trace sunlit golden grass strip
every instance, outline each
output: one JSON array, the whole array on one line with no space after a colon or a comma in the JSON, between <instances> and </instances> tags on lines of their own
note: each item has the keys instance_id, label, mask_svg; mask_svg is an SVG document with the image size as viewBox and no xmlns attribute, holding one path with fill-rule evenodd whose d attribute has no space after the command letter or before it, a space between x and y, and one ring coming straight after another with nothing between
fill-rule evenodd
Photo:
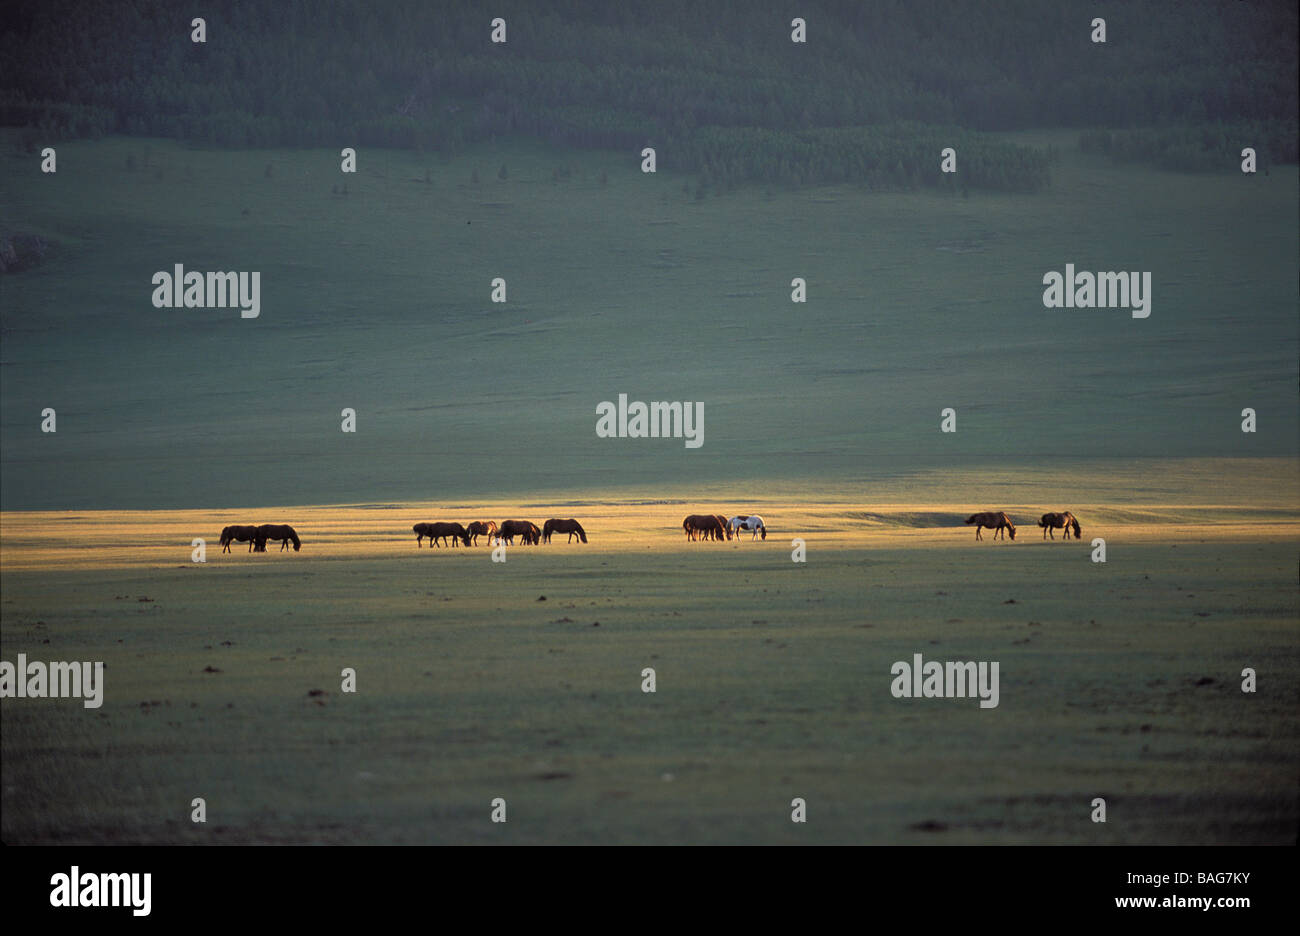
<instances>
[{"instance_id":1,"label":"sunlit golden grass strip","mask_svg":"<svg viewBox=\"0 0 1300 936\"><path fill-rule=\"evenodd\" d=\"M972 510L970 503L830 504L800 502L764 503L743 509L760 511L770 532L765 542L744 534L733 543L687 543L680 524L686 513L729 513L742 509L724 504L643 504L591 503L581 506L521 507L515 502L484 502L472 505L411 504L375 506L317 505L253 511L147 511L11 512L0 514L0 568L4 571L89 568L157 567L191 562L192 540L204 538L208 563L265 562L285 558L301 561L418 554L411 525L422 520L529 519L541 526L548 517L576 517L588 531L589 544L568 543L562 534L540 550L579 549L605 552L674 551L685 549L790 549L793 538L802 538L810 549L925 548L974 542L974 530L962 522ZM1083 525L1083 542L1064 544L1059 529L1046 547L1087 549L1093 537L1103 537L1112 549L1125 542L1178 541L1300 541L1300 509L1207 504L1104 505L1070 504ZM302 552L280 554L279 544L269 544L267 555L248 555L248 544L234 543L230 554L222 554L217 540L223 525L238 523L287 522L295 527L303 541ZM1019 524L1014 546L1045 544L1036 519L1045 508L1040 505L1000 504ZM487 561L487 542L480 538L478 548L424 548L431 558ZM528 555L531 547L517 546L509 554L515 559Z\"/></svg>"}]
</instances>

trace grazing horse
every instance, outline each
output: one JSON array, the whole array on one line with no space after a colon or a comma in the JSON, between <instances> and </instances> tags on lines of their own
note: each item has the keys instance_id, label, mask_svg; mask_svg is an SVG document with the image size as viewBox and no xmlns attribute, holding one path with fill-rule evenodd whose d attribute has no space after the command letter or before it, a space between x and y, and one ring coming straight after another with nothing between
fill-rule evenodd
<instances>
[{"instance_id":1,"label":"grazing horse","mask_svg":"<svg viewBox=\"0 0 1300 936\"><path fill-rule=\"evenodd\" d=\"M514 536L520 536L526 544L535 545L540 542L541 530L530 521L508 520L501 523L498 527L498 537L508 545L513 545Z\"/></svg>"},{"instance_id":2,"label":"grazing horse","mask_svg":"<svg viewBox=\"0 0 1300 936\"><path fill-rule=\"evenodd\" d=\"M290 542L292 542L294 551L300 551L300 540L293 527L283 524L264 524L257 527L255 551L260 552L266 552L266 540L282 541L281 551L287 549Z\"/></svg>"},{"instance_id":3,"label":"grazing horse","mask_svg":"<svg viewBox=\"0 0 1300 936\"><path fill-rule=\"evenodd\" d=\"M438 522L432 523L419 523L413 526L413 530L417 535L417 547L419 547L421 538L426 536L430 539L432 547L437 547L439 538L446 542L450 539L450 545L454 548L458 540L468 547L470 543L469 534L460 523Z\"/></svg>"},{"instance_id":4,"label":"grazing horse","mask_svg":"<svg viewBox=\"0 0 1300 936\"><path fill-rule=\"evenodd\" d=\"M1054 541L1054 529L1063 528L1063 539L1069 539L1072 531L1075 539L1079 539L1081 535L1081 528L1078 521L1071 512L1065 511L1060 513L1051 512L1043 514L1038 524L1044 531L1044 539L1051 531L1051 537Z\"/></svg>"},{"instance_id":5,"label":"grazing horse","mask_svg":"<svg viewBox=\"0 0 1300 936\"><path fill-rule=\"evenodd\" d=\"M254 525L232 525L223 528L220 539L223 552L230 552L230 543L235 542L249 542L249 553L254 549L258 527Z\"/></svg>"},{"instance_id":6,"label":"grazing horse","mask_svg":"<svg viewBox=\"0 0 1300 936\"><path fill-rule=\"evenodd\" d=\"M730 518L728 525L731 531L739 538L739 531L744 530L751 531L751 539L755 538L761 531L761 538L765 540L766 536L766 530L762 517L754 516L738 516Z\"/></svg>"},{"instance_id":7,"label":"grazing horse","mask_svg":"<svg viewBox=\"0 0 1300 936\"><path fill-rule=\"evenodd\" d=\"M727 518L721 515L716 515L715 518L718 522L718 528L713 531L715 539L722 540L725 533L725 540L731 540L733 535L729 524Z\"/></svg>"},{"instance_id":8,"label":"grazing horse","mask_svg":"<svg viewBox=\"0 0 1300 936\"><path fill-rule=\"evenodd\" d=\"M1014 524L1005 512L995 511L976 513L965 520L965 524L969 525L973 524L977 525L976 540L982 540L981 529L987 527L994 530L995 540L1001 534L1005 538L1006 531L1010 532L1011 540L1015 539L1016 529Z\"/></svg>"},{"instance_id":9,"label":"grazing horse","mask_svg":"<svg viewBox=\"0 0 1300 936\"><path fill-rule=\"evenodd\" d=\"M718 516L712 515L688 515L683 522L683 528L688 539L693 541L697 539L724 539L724 531L726 527L726 521Z\"/></svg>"},{"instance_id":10,"label":"grazing horse","mask_svg":"<svg viewBox=\"0 0 1300 936\"><path fill-rule=\"evenodd\" d=\"M467 531L474 545L477 545L477 536L482 535L487 536L490 543L492 537L497 534L497 524L493 521L474 521L469 524Z\"/></svg>"},{"instance_id":11,"label":"grazing horse","mask_svg":"<svg viewBox=\"0 0 1300 936\"><path fill-rule=\"evenodd\" d=\"M574 519L548 519L544 525L542 535L542 542L549 543L553 533L568 533L570 538L566 541L571 543L575 534L583 544L588 542L585 532L580 524Z\"/></svg>"}]
</instances>

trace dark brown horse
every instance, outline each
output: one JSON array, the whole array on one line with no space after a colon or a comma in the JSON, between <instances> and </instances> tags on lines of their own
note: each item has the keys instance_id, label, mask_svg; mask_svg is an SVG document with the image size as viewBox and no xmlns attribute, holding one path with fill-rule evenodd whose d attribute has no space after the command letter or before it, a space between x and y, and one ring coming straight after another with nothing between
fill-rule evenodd
<instances>
[{"instance_id":1,"label":"dark brown horse","mask_svg":"<svg viewBox=\"0 0 1300 936\"><path fill-rule=\"evenodd\" d=\"M473 544L477 546L477 536L482 535L487 536L490 543L492 537L497 536L497 524L493 521L474 521L469 524L467 530Z\"/></svg>"},{"instance_id":2,"label":"dark brown horse","mask_svg":"<svg viewBox=\"0 0 1300 936\"><path fill-rule=\"evenodd\" d=\"M230 543L235 542L249 542L249 552L253 551L256 541L256 536L258 528L256 525L233 525L223 528L220 539L223 552L230 552Z\"/></svg>"},{"instance_id":3,"label":"dark brown horse","mask_svg":"<svg viewBox=\"0 0 1300 936\"><path fill-rule=\"evenodd\" d=\"M715 515L714 519L718 521L718 528L713 531L714 537L719 540L725 539L729 541L733 538L733 534L728 519L721 515Z\"/></svg>"},{"instance_id":4,"label":"dark brown horse","mask_svg":"<svg viewBox=\"0 0 1300 936\"><path fill-rule=\"evenodd\" d=\"M498 525L498 537L509 545L513 545L514 536L520 536L525 544L534 545L540 543L541 531L537 526L529 521L507 520Z\"/></svg>"},{"instance_id":5,"label":"dark brown horse","mask_svg":"<svg viewBox=\"0 0 1300 936\"><path fill-rule=\"evenodd\" d=\"M549 543L553 533L565 533L570 534L567 542L571 543L575 534L583 544L588 542L585 532L580 524L574 519L550 519L545 522L543 529L542 538L543 543Z\"/></svg>"},{"instance_id":6,"label":"dark brown horse","mask_svg":"<svg viewBox=\"0 0 1300 936\"><path fill-rule=\"evenodd\" d=\"M427 536L430 540L432 546L437 547L439 538L446 542L450 539L450 545L454 548L458 540L468 547L470 543L469 534L460 523L438 522L433 523L416 523L412 529L417 535L417 547L419 547L422 538Z\"/></svg>"},{"instance_id":7,"label":"dark brown horse","mask_svg":"<svg viewBox=\"0 0 1300 936\"><path fill-rule=\"evenodd\" d=\"M976 536L977 541L982 539L981 530L986 527L994 530L994 540L1001 534L1005 538L1006 532L1009 531L1011 539L1015 539L1016 529L1014 524L1005 512L997 511L989 511L975 514L966 519L965 524L969 525L973 524L977 525Z\"/></svg>"},{"instance_id":8,"label":"dark brown horse","mask_svg":"<svg viewBox=\"0 0 1300 936\"><path fill-rule=\"evenodd\" d=\"M728 538L725 534L726 526L726 519L713 515L689 515L684 520L682 525L688 539L693 541L699 539L713 539L722 540Z\"/></svg>"},{"instance_id":9,"label":"dark brown horse","mask_svg":"<svg viewBox=\"0 0 1300 936\"><path fill-rule=\"evenodd\" d=\"M268 540L277 541L282 541L281 551L286 550L292 541L294 551L299 551L301 545L300 540L292 526L281 524L264 524L257 527L255 542L255 552L266 552L266 544Z\"/></svg>"},{"instance_id":10,"label":"dark brown horse","mask_svg":"<svg viewBox=\"0 0 1300 936\"><path fill-rule=\"evenodd\" d=\"M1069 539L1072 531L1075 539L1079 539L1081 535L1081 528L1078 521L1071 512L1065 511L1060 513L1051 512L1043 514L1038 524L1044 531L1044 539L1051 531L1051 537L1054 541L1054 529L1063 529L1063 539Z\"/></svg>"}]
</instances>

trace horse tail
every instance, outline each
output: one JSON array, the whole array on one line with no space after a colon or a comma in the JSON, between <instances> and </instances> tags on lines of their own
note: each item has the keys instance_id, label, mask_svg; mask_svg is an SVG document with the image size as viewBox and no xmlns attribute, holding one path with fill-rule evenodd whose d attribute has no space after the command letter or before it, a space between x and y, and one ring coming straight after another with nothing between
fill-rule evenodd
<instances>
[{"instance_id":1,"label":"horse tail","mask_svg":"<svg viewBox=\"0 0 1300 936\"><path fill-rule=\"evenodd\" d=\"M1047 524L1048 514L1044 514L1039 520L1037 525L1041 527L1046 528Z\"/></svg>"},{"instance_id":2,"label":"horse tail","mask_svg":"<svg viewBox=\"0 0 1300 936\"><path fill-rule=\"evenodd\" d=\"M978 513L967 518L964 522L967 525L974 524L979 516Z\"/></svg>"}]
</instances>

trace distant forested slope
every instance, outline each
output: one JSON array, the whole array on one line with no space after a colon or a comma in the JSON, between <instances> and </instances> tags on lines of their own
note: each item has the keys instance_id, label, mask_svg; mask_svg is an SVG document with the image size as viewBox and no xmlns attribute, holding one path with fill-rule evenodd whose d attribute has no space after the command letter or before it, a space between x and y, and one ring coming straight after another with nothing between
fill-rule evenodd
<instances>
[{"instance_id":1,"label":"distant forested slope","mask_svg":"<svg viewBox=\"0 0 1300 936\"><path fill-rule=\"evenodd\" d=\"M1079 127L1086 147L1177 169L1223 166L1249 137L1264 162L1297 161L1297 4L1292 0L1160 0L1118 3L1089 0L800 0L796 3L755 0L503 0L471 10L420 0L215 0L183 8L168 0L8 0L0 17L0 124L33 127L29 141L126 133L237 147L366 145L450 152L501 134L526 134L565 145L634 150L654 144L662 167L698 173L703 184L857 182L876 188L941 184L936 145L960 147L964 185L1029 192L1047 183L1050 154L991 140L983 132L1040 127ZM489 43L489 21L506 19L508 43ZM191 17L206 17L207 43L190 41ZM789 40L794 15L807 20L808 43ZM1107 43L1091 41L1093 18L1106 19ZM917 172L919 152L934 171Z\"/></svg>"}]
</instances>

